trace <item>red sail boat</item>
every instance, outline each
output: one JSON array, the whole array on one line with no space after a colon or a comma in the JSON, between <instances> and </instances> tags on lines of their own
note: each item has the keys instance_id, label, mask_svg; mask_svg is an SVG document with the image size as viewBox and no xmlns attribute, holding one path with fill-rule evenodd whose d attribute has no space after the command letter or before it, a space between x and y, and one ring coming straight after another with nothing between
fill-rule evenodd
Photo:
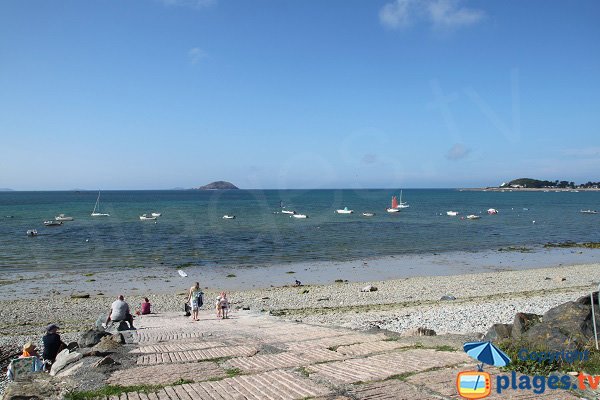
<instances>
[{"instance_id":1,"label":"red sail boat","mask_svg":"<svg viewBox=\"0 0 600 400\"><path fill-rule=\"evenodd\" d=\"M400 210L398 207L398 201L395 195L392 198L392 202L391 207L386 210L389 213L393 213L400 212Z\"/></svg>"}]
</instances>

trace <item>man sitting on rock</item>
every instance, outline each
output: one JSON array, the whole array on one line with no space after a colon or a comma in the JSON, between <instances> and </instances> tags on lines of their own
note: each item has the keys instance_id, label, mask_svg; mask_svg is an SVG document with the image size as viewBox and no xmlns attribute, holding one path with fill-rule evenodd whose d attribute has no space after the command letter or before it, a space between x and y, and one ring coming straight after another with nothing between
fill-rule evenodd
<instances>
[{"instance_id":1,"label":"man sitting on rock","mask_svg":"<svg viewBox=\"0 0 600 400\"><path fill-rule=\"evenodd\" d=\"M106 321L106 326L108 326L111 320L115 322L126 321L129 323L130 329L136 329L133 325L133 317L130 312L130 309L128 303L124 301L124 295L119 295L117 300L112 303L107 320Z\"/></svg>"}]
</instances>

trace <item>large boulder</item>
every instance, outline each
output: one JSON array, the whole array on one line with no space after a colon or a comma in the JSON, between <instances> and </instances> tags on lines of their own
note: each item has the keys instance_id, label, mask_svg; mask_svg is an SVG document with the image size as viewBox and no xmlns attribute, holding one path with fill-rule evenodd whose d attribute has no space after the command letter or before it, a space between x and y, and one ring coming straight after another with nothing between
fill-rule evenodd
<instances>
[{"instance_id":1,"label":"large boulder","mask_svg":"<svg viewBox=\"0 0 600 400\"><path fill-rule=\"evenodd\" d=\"M40 374L40 377L30 381L16 382L9 384L4 391L3 400L58 400L63 398L60 387L51 377L46 374Z\"/></svg>"},{"instance_id":2,"label":"large boulder","mask_svg":"<svg viewBox=\"0 0 600 400\"><path fill-rule=\"evenodd\" d=\"M51 368L50 375L54 376L68 365L75 362L79 360L83 357L81 353L75 352L70 352L67 348L58 354Z\"/></svg>"},{"instance_id":3,"label":"large boulder","mask_svg":"<svg viewBox=\"0 0 600 400\"><path fill-rule=\"evenodd\" d=\"M485 335L482 341L500 341L511 337L512 328L512 324L493 324L489 329Z\"/></svg>"},{"instance_id":4,"label":"large boulder","mask_svg":"<svg viewBox=\"0 0 600 400\"><path fill-rule=\"evenodd\" d=\"M536 324L540 322L541 316L536 314L528 313L517 313L515 316L512 327L511 334L511 338L518 340L522 338L523 334Z\"/></svg>"},{"instance_id":5,"label":"large boulder","mask_svg":"<svg viewBox=\"0 0 600 400\"><path fill-rule=\"evenodd\" d=\"M588 345L593 336L593 328L591 306L577 302L568 302L562 304L547 311L543 316L541 322L534 325L520 335L534 348L543 348L553 350L566 350L581 349ZM600 314L596 310L596 318L600 317Z\"/></svg>"},{"instance_id":6,"label":"large boulder","mask_svg":"<svg viewBox=\"0 0 600 400\"><path fill-rule=\"evenodd\" d=\"M103 352L109 352L113 351L121 346L124 341L122 334L118 333L118 334L106 336L102 337L99 343L92 347L92 351Z\"/></svg>"},{"instance_id":7,"label":"large boulder","mask_svg":"<svg viewBox=\"0 0 600 400\"><path fill-rule=\"evenodd\" d=\"M80 348L92 347L99 343L102 337L112 335L109 333L101 330L95 329L90 329L82 335L78 342Z\"/></svg>"}]
</instances>

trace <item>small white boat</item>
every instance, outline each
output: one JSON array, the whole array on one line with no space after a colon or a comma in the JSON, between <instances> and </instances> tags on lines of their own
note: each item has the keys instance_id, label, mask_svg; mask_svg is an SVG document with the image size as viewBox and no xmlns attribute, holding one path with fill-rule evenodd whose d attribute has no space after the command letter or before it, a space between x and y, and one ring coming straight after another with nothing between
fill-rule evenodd
<instances>
[{"instance_id":1,"label":"small white boat","mask_svg":"<svg viewBox=\"0 0 600 400\"><path fill-rule=\"evenodd\" d=\"M489 215L493 215L498 213L498 210L493 208L491 208L487 210L487 212Z\"/></svg>"},{"instance_id":2,"label":"small white boat","mask_svg":"<svg viewBox=\"0 0 600 400\"><path fill-rule=\"evenodd\" d=\"M365 212L361 214L364 216L367 217L372 217L376 214L375 213Z\"/></svg>"},{"instance_id":3,"label":"small white boat","mask_svg":"<svg viewBox=\"0 0 600 400\"><path fill-rule=\"evenodd\" d=\"M474 220L482 218L480 216L471 214L472 215L467 215L467 217L466 218L470 220Z\"/></svg>"},{"instance_id":4,"label":"small white boat","mask_svg":"<svg viewBox=\"0 0 600 400\"><path fill-rule=\"evenodd\" d=\"M308 218L308 216L303 214L294 214L290 216L292 217L300 219L304 219Z\"/></svg>"},{"instance_id":5,"label":"small white boat","mask_svg":"<svg viewBox=\"0 0 600 400\"><path fill-rule=\"evenodd\" d=\"M410 207L408 203L402 201L402 197L403 193L401 189L400 200L395 208L408 208Z\"/></svg>"},{"instance_id":6,"label":"small white boat","mask_svg":"<svg viewBox=\"0 0 600 400\"><path fill-rule=\"evenodd\" d=\"M69 216L65 216L65 214L60 214L54 218L56 219L54 220L59 221L73 221L74 219L74 218Z\"/></svg>"},{"instance_id":7,"label":"small white boat","mask_svg":"<svg viewBox=\"0 0 600 400\"><path fill-rule=\"evenodd\" d=\"M456 211L448 211L445 213L449 216L456 216L460 213Z\"/></svg>"},{"instance_id":8,"label":"small white boat","mask_svg":"<svg viewBox=\"0 0 600 400\"><path fill-rule=\"evenodd\" d=\"M385 210L389 213L396 213L400 212L400 209L396 208L388 208Z\"/></svg>"},{"instance_id":9,"label":"small white boat","mask_svg":"<svg viewBox=\"0 0 600 400\"><path fill-rule=\"evenodd\" d=\"M63 222L61 221L48 220L43 222L43 224L46 226L59 226L63 224Z\"/></svg>"},{"instance_id":10,"label":"small white boat","mask_svg":"<svg viewBox=\"0 0 600 400\"><path fill-rule=\"evenodd\" d=\"M290 210L281 210L281 213L284 214L288 214L292 215L296 214L296 211Z\"/></svg>"},{"instance_id":11,"label":"small white boat","mask_svg":"<svg viewBox=\"0 0 600 400\"><path fill-rule=\"evenodd\" d=\"M598 214L598 211L597 210L593 210L587 209L589 210L580 210L580 213L589 214Z\"/></svg>"},{"instance_id":12,"label":"small white boat","mask_svg":"<svg viewBox=\"0 0 600 400\"><path fill-rule=\"evenodd\" d=\"M150 214L154 217L160 217L161 215L161 213L154 212Z\"/></svg>"},{"instance_id":13,"label":"small white boat","mask_svg":"<svg viewBox=\"0 0 600 400\"><path fill-rule=\"evenodd\" d=\"M156 220L157 217L153 216L149 216L146 214L142 214L144 215L139 216L139 219L143 221L146 220Z\"/></svg>"},{"instance_id":14,"label":"small white boat","mask_svg":"<svg viewBox=\"0 0 600 400\"><path fill-rule=\"evenodd\" d=\"M344 209L340 209L336 210L336 213L339 214L352 214L353 212L353 210L349 210L348 207L344 207Z\"/></svg>"},{"instance_id":15,"label":"small white boat","mask_svg":"<svg viewBox=\"0 0 600 400\"><path fill-rule=\"evenodd\" d=\"M234 219L236 218L235 215L225 215L221 218L224 219Z\"/></svg>"},{"instance_id":16,"label":"small white boat","mask_svg":"<svg viewBox=\"0 0 600 400\"><path fill-rule=\"evenodd\" d=\"M101 213L100 210L99 200L100 196L100 191L99 191L96 203L95 204L94 208L91 214L91 216L110 216L110 214L106 213Z\"/></svg>"},{"instance_id":17,"label":"small white boat","mask_svg":"<svg viewBox=\"0 0 600 400\"><path fill-rule=\"evenodd\" d=\"M31 237L39 235L38 234L38 233L36 229L29 229L31 230L27 230L26 234Z\"/></svg>"}]
</instances>

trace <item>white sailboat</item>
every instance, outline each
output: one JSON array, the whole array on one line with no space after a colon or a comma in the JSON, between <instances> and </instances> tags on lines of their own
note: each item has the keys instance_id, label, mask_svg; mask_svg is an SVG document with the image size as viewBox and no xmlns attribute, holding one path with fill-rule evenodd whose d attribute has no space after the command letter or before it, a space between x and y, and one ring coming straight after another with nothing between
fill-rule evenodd
<instances>
[{"instance_id":1,"label":"white sailboat","mask_svg":"<svg viewBox=\"0 0 600 400\"><path fill-rule=\"evenodd\" d=\"M408 203L402 201L402 197L403 193L401 189L400 200L396 208L408 208L410 207Z\"/></svg>"},{"instance_id":2,"label":"white sailboat","mask_svg":"<svg viewBox=\"0 0 600 400\"><path fill-rule=\"evenodd\" d=\"M91 216L110 216L110 214L106 213L101 213L100 210L99 201L100 195L100 191L99 191L96 203L95 204L93 211L91 214Z\"/></svg>"}]
</instances>

